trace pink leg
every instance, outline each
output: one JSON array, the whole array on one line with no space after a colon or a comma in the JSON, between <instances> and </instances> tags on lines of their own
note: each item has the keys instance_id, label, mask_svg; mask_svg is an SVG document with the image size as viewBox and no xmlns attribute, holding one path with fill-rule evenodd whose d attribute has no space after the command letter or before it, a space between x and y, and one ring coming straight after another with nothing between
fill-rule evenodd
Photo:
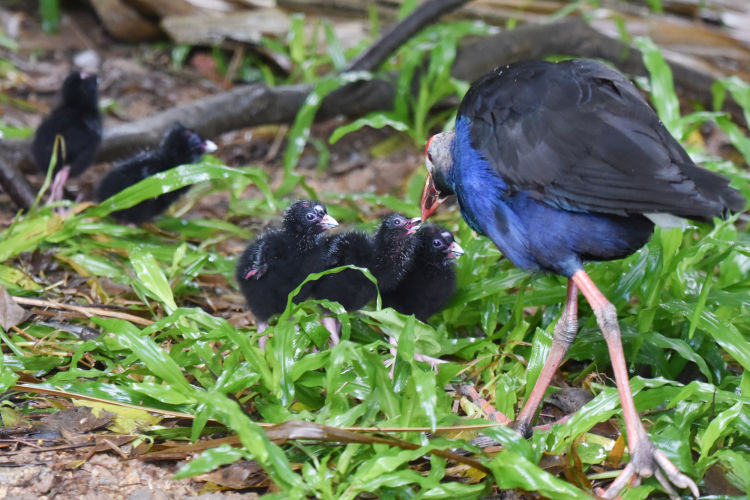
<instances>
[{"instance_id":1,"label":"pink leg","mask_svg":"<svg viewBox=\"0 0 750 500\"><path fill-rule=\"evenodd\" d=\"M66 165L57 172L54 177L50 188L50 192L48 200L48 203L52 203L63 200L64 187L68 179L70 172L70 166Z\"/></svg>"},{"instance_id":2,"label":"pink leg","mask_svg":"<svg viewBox=\"0 0 750 500\"><path fill-rule=\"evenodd\" d=\"M574 282L569 280L567 288L567 296L566 303L559 320L555 325L551 349L548 357L529 397L518 416L513 425L517 431L526 437L530 437L532 430L532 422L546 392L551 380L576 336L578 324L577 319L577 298L578 290Z\"/></svg>"},{"instance_id":3,"label":"pink leg","mask_svg":"<svg viewBox=\"0 0 750 500\"><path fill-rule=\"evenodd\" d=\"M256 321L256 328L258 333L262 333L267 329L269 325L267 321ZM258 342L258 346L260 350L265 351L268 337L267 335L264 335L259 338Z\"/></svg>"},{"instance_id":4,"label":"pink leg","mask_svg":"<svg viewBox=\"0 0 750 500\"><path fill-rule=\"evenodd\" d=\"M681 488L688 488L695 497L699 497L699 490L693 480L678 471L661 451L656 449L645 430L636 409L631 391L625 358L621 342L621 336L615 308L604 296L583 270L578 270L571 278L591 306L608 347L616 383L623 411L631 460L630 462L602 496L609 499L615 498L628 483L635 485L640 484L640 478L654 475L665 490L671 495L677 497L672 484Z\"/></svg>"},{"instance_id":5,"label":"pink leg","mask_svg":"<svg viewBox=\"0 0 750 500\"><path fill-rule=\"evenodd\" d=\"M320 319L320 320L324 327L329 331L330 335L330 345L333 346L337 345L340 341L341 324L337 319L333 317L326 316Z\"/></svg>"}]
</instances>

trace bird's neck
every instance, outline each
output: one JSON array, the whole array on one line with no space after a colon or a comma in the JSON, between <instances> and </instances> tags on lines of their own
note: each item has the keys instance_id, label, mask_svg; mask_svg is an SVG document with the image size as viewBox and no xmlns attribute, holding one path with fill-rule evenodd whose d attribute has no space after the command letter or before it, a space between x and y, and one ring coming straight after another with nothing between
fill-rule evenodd
<instances>
[{"instance_id":1,"label":"bird's neck","mask_svg":"<svg viewBox=\"0 0 750 500\"><path fill-rule=\"evenodd\" d=\"M303 252L308 252L316 247L319 241L321 234L319 233L302 233L299 238L296 239L297 243L297 247L298 251Z\"/></svg>"},{"instance_id":2,"label":"bird's neck","mask_svg":"<svg viewBox=\"0 0 750 500\"><path fill-rule=\"evenodd\" d=\"M408 238L403 238L390 243L389 245L382 243L376 246L376 255L375 264L372 270L374 275L378 280L381 291L392 289L403 275L410 269L413 264L416 249L414 243Z\"/></svg>"},{"instance_id":3,"label":"bird's neck","mask_svg":"<svg viewBox=\"0 0 750 500\"><path fill-rule=\"evenodd\" d=\"M459 118L457 122L457 131L454 146L455 164L451 174L462 215L471 228L480 234L488 236L504 255L518 267L530 270L538 270L540 266L531 253L526 228L512 206L515 194L511 194L506 183L492 167L471 144L468 123Z\"/></svg>"}]
</instances>

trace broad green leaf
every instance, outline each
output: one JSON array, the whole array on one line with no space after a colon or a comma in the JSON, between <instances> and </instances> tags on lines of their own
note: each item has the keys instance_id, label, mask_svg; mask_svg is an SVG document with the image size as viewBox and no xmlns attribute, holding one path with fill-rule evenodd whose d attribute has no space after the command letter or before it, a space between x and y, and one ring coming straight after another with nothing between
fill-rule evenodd
<instances>
[{"instance_id":1,"label":"broad green leaf","mask_svg":"<svg viewBox=\"0 0 750 500\"><path fill-rule=\"evenodd\" d=\"M247 456L243 450L233 447L227 444L222 444L214 448L203 451L202 453L181 467L179 471L174 476L175 479L181 479L205 473L210 472L222 466L231 464L243 459Z\"/></svg>"},{"instance_id":2,"label":"broad green leaf","mask_svg":"<svg viewBox=\"0 0 750 500\"><path fill-rule=\"evenodd\" d=\"M339 140L343 136L367 126L378 129L388 126L398 131L405 131L409 128L407 124L400 120L392 118L385 113L377 112L358 119L346 125L343 125L334 130L329 139L329 143L333 144Z\"/></svg>"},{"instance_id":3,"label":"broad green leaf","mask_svg":"<svg viewBox=\"0 0 750 500\"><path fill-rule=\"evenodd\" d=\"M682 138L682 131L678 127L680 117L679 102L674 90L672 71L664 59L659 49L650 38L643 37L637 37L634 44L642 53L644 63L650 75L652 102L665 126L678 138Z\"/></svg>"},{"instance_id":4,"label":"broad green leaf","mask_svg":"<svg viewBox=\"0 0 750 500\"><path fill-rule=\"evenodd\" d=\"M131 250L130 257L130 261L133 266L137 277L149 295L163 303L168 313L174 312L177 308L172 292L171 288L156 260L151 254L144 251L137 247Z\"/></svg>"},{"instance_id":5,"label":"broad green leaf","mask_svg":"<svg viewBox=\"0 0 750 500\"><path fill-rule=\"evenodd\" d=\"M501 489L509 489L518 488L528 491L534 491L548 498L589 499L589 494L541 469L522 455L511 449L503 448L487 465L492 471L496 482Z\"/></svg>"},{"instance_id":6,"label":"broad green leaf","mask_svg":"<svg viewBox=\"0 0 750 500\"><path fill-rule=\"evenodd\" d=\"M720 437L728 431L731 424L739 415L743 408L743 402L737 402L734 406L722 412L710 421L701 439L700 450L701 459L707 458L708 453Z\"/></svg>"}]
</instances>

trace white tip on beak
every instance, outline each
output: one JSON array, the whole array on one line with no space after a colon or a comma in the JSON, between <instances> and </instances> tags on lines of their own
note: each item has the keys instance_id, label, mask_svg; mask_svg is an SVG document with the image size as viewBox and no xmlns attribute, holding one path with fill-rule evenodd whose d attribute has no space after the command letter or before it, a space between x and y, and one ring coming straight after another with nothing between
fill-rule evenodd
<instances>
[{"instance_id":1,"label":"white tip on beak","mask_svg":"<svg viewBox=\"0 0 750 500\"><path fill-rule=\"evenodd\" d=\"M448 251L448 257L451 258L457 258L461 256L465 253L461 246L456 242L455 241L449 246Z\"/></svg>"},{"instance_id":2,"label":"white tip on beak","mask_svg":"<svg viewBox=\"0 0 750 500\"><path fill-rule=\"evenodd\" d=\"M414 217L416 218L409 219L409 220L406 227L407 227L407 234L410 235L415 234L421 225L422 221L420 217Z\"/></svg>"},{"instance_id":3,"label":"white tip on beak","mask_svg":"<svg viewBox=\"0 0 750 500\"><path fill-rule=\"evenodd\" d=\"M326 214L321 220L319 224L321 228L328 229L334 228L339 225L337 221L332 217L330 215Z\"/></svg>"},{"instance_id":4,"label":"white tip on beak","mask_svg":"<svg viewBox=\"0 0 750 500\"><path fill-rule=\"evenodd\" d=\"M205 140L203 144L204 152L206 153L210 153L216 151L218 148L216 144L212 141L208 140Z\"/></svg>"}]
</instances>

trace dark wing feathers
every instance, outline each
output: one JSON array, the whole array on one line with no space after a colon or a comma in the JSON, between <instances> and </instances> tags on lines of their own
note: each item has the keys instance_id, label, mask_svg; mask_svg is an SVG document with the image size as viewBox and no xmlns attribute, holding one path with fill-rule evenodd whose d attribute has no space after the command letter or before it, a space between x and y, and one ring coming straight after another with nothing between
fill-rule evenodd
<instances>
[{"instance_id":1,"label":"dark wing feathers","mask_svg":"<svg viewBox=\"0 0 750 500\"><path fill-rule=\"evenodd\" d=\"M556 63L520 63L486 75L472 87L459 108L459 121L467 117L471 123L470 136L472 144L504 179L510 192L524 190L534 198L567 210L608 213L623 215L631 213L666 212L685 217L703 219L722 215L726 209L737 211L744 209L745 201L739 193L728 187L728 179L695 166L685 151L669 133L635 87L619 73L600 63L586 59Z\"/></svg>"}]
</instances>

